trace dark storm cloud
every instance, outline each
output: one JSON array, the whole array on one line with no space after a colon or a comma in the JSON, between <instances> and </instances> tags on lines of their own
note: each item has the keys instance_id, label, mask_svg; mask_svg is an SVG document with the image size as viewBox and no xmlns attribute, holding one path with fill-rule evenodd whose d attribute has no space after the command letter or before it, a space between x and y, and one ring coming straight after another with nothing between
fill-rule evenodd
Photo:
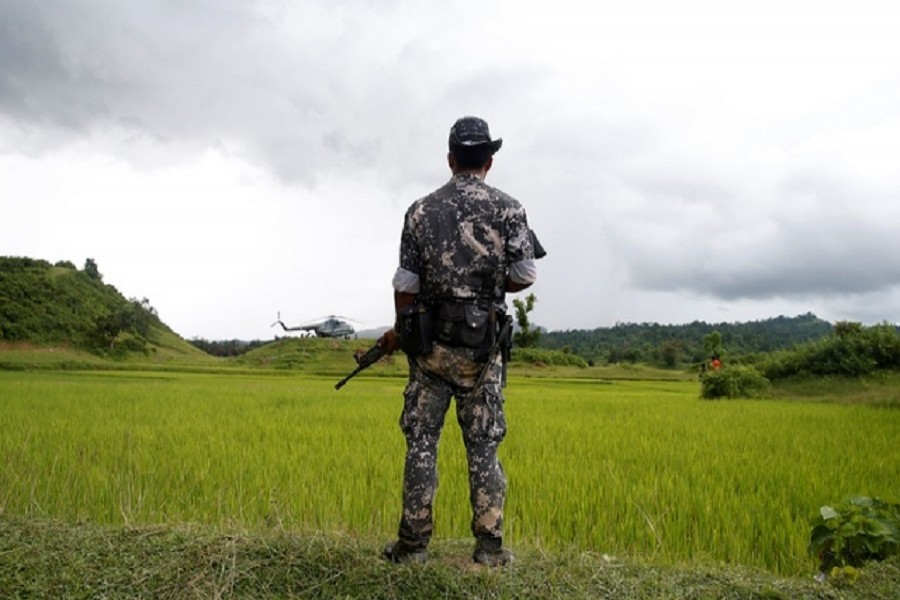
<instances>
[{"instance_id":1,"label":"dark storm cloud","mask_svg":"<svg viewBox=\"0 0 900 600\"><path fill-rule=\"evenodd\" d=\"M322 172L350 168L381 173L391 180L410 176L398 157L427 152L435 138L434 121L447 130L460 107L504 106L535 73L512 65L482 69L446 68L447 51L427 35L441 18L406 1L387 2L371 8L362 2L252 3L234 1L91 3L48 1L3 3L0 45L0 116L12 121L32 148L56 148L61 140L81 139L96 130L112 130L165 145L196 147L222 146L272 171L283 181L313 184ZM456 58L465 62L466 54L457 51ZM447 32L461 24L444 24Z\"/></svg>"},{"instance_id":2,"label":"dark storm cloud","mask_svg":"<svg viewBox=\"0 0 900 600\"><path fill-rule=\"evenodd\" d=\"M3 112L21 121L39 124L47 122L74 129L83 128L91 118L105 110L102 97L109 93L109 83L97 73L78 69L68 58L57 33L58 24L52 21L61 17L66 20L59 5L52 3L19 2L13 1L0 4L0 107Z\"/></svg>"},{"instance_id":3,"label":"dark storm cloud","mask_svg":"<svg viewBox=\"0 0 900 600\"><path fill-rule=\"evenodd\" d=\"M310 29L298 33L295 49L285 48L280 40L267 37L272 22L243 2L127 3L77 3L61 1L4 3L0 13L3 34L0 38L0 113L22 130L33 134L29 142L36 147L56 148L60 140L88 136L93 129L118 129L165 143L205 146L223 144L267 164L285 178L302 178L315 172L322 160L349 148L355 153L365 153L366 143L335 143L343 137L333 116L336 105L352 96L352 88L342 88L337 78L330 78L327 60L335 39L315 37Z\"/></svg>"},{"instance_id":4,"label":"dark storm cloud","mask_svg":"<svg viewBox=\"0 0 900 600\"><path fill-rule=\"evenodd\" d=\"M50 123L77 130L99 121L132 120L150 126L155 122L164 125L163 113L172 107L166 96L179 97L178 90L169 90L168 85L178 80L166 75L192 68L190 56L211 54L207 49L235 44L247 22L252 22L253 16L243 9L225 2L159 3L132 4L43 0L39 2L18 1L6 2L0 7L0 63L2 70L0 105L4 112L24 121L39 124ZM214 70L204 69L192 83L202 88L201 76L214 79L218 74ZM155 115L148 108L161 103Z\"/></svg>"}]
</instances>

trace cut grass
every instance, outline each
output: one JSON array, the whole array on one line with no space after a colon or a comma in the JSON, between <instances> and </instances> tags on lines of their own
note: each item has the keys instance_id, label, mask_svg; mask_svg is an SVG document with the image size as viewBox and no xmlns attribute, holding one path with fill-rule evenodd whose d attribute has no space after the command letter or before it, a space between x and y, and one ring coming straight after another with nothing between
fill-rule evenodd
<instances>
[{"instance_id":1,"label":"cut grass","mask_svg":"<svg viewBox=\"0 0 900 600\"><path fill-rule=\"evenodd\" d=\"M595 598L639 599L652 598L803 599L892 599L900 585L900 563L896 559L864 568L861 577L851 586L840 587L807 579L785 578L744 568L676 567L632 563L589 553L564 551L548 555L533 551L519 552L513 565L496 571L475 566L469 560L471 541L442 539L433 544L431 560L425 565L397 566L379 559L380 540L363 539L334 534L302 535L281 530L247 533L186 525L131 528L0 518L0 589L5 598L272 598L564 598L568 599Z\"/></svg>"}]
</instances>

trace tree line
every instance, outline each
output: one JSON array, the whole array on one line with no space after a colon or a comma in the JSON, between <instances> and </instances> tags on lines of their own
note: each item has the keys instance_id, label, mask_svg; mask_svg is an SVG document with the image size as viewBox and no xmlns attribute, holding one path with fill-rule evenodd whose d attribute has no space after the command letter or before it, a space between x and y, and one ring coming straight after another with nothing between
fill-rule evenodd
<instances>
[{"instance_id":1,"label":"tree line","mask_svg":"<svg viewBox=\"0 0 900 600\"><path fill-rule=\"evenodd\" d=\"M258 340L248 341L236 339L226 340L207 340L203 338L192 338L189 343L201 350L213 356L226 357L233 357L241 355L271 342L271 340Z\"/></svg>"},{"instance_id":2,"label":"tree line","mask_svg":"<svg viewBox=\"0 0 900 600\"><path fill-rule=\"evenodd\" d=\"M540 338L539 347L578 354L591 364L630 362L654 363L673 367L685 364L697 364L709 359L709 352L704 346L704 338L715 331L721 335L721 345L732 357L767 353L791 348L799 344L824 337L832 332L833 326L810 312L793 317L781 316L765 320L742 323L707 323L699 321L681 325L663 325L656 323L618 323L612 327L587 330L545 331Z\"/></svg>"}]
</instances>

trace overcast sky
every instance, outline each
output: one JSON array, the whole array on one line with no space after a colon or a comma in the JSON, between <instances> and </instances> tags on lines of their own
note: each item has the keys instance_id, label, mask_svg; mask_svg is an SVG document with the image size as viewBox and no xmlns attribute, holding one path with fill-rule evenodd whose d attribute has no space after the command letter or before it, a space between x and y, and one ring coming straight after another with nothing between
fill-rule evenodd
<instances>
[{"instance_id":1,"label":"overcast sky","mask_svg":"<svg viewBox=\"0 0 900 600\"><path fill-rule=\"evenodd\" d=\"M479 114L504 141L487 181L520 199L549 255L540 262L533 322L552 330L604 327L620 322L736 322L812 312L829 321L900 322L900 4L892 0L586 1L523 2L378 0L0 0L0 254L83 263L93 257L105 279L128 297L148 298L165 322L184 337L267 339L277 312L291 324L331 314L353 317L360 329L392 323L391 277L397 265L400 230L407 205L447 181L446 135L457 116Z\"/></svg>"}]
</instances>

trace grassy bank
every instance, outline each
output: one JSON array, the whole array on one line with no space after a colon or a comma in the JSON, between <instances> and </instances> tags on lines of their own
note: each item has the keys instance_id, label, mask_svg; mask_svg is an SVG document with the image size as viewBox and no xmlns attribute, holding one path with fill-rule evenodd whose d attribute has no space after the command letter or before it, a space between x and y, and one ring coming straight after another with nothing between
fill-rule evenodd
<instances>
[{"instance_id":1,"label":"grassy bank","mask_svg":"<svg viewBox=\"0 0 900 600\"><path fill-rule=\"evenodd\" d=\"M474 567L469 560L470 541L446 540L435 543L430 562L424 565L396 566L377 558L381 541L336 535L301 535L277 530L263 533L226 532L195 526L112 527L0 518L0 595L5 598L257 598L472 598L565 599L598 598L635 599L666 598L697 599L894 599L900 586L900 560L868 566L853 584L818 583L809 578L782 578L763 572L735 567L680 567L647 565L583 552L557 552L546 555L533 550L518 552L514 564L500 571Z\"/></svg>"}]
</instances>

